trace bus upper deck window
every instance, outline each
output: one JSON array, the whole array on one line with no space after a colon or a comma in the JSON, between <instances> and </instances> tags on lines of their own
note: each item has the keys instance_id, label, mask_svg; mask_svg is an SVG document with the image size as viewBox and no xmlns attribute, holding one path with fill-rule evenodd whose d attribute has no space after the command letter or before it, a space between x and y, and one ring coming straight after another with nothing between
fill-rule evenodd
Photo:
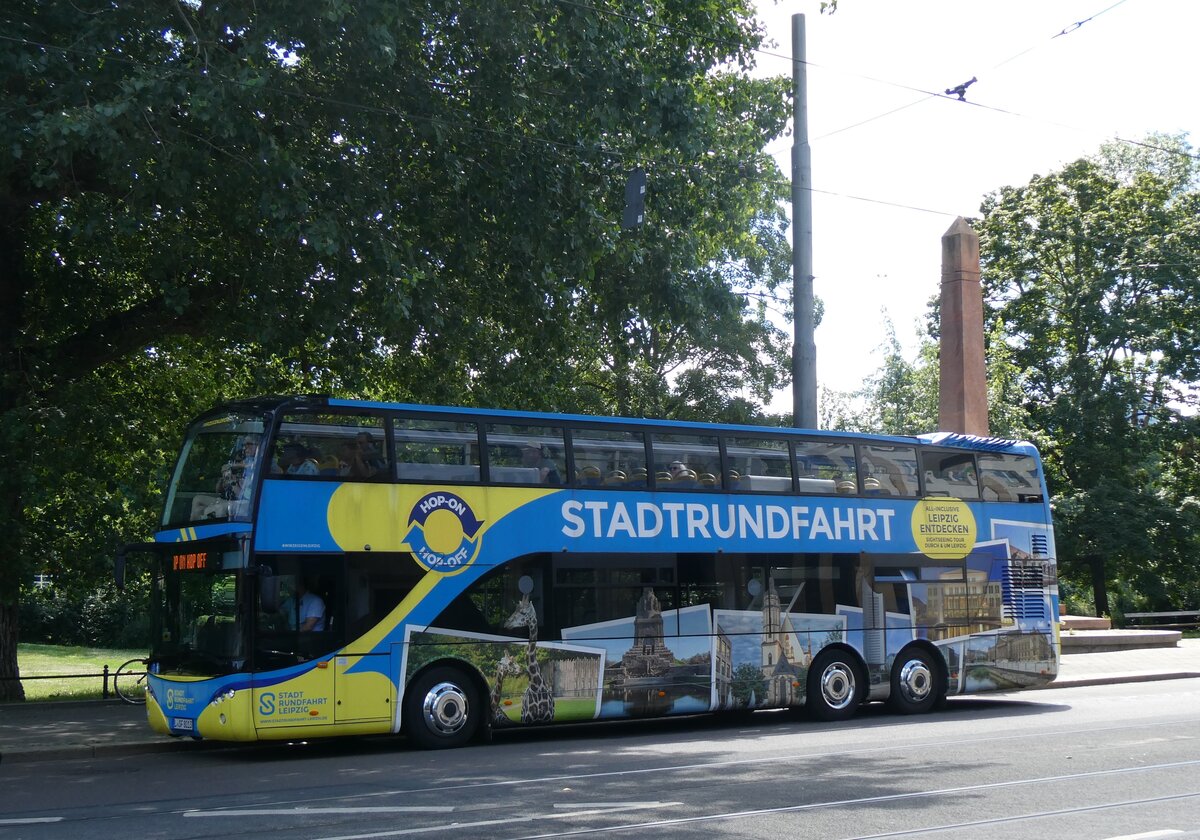
<instances>
[{"instance_id":1,"label":"bus upper deck window","mask_svg":"<svg viewBox=\"0 0 1200 840\"><path fill-rule=\"evenodd\" d=\"M925 494L930 495L946 496L969 500L978 500L980 496L974 454L969 452L946 452L925 450L920 454L925 482Z\"/></svg>"},{"instance_id":2,"label":"bus upper deck window","mask_svg":"<svg viewBox=\"0 0 1200 840\"><path fill-rule=\"evenodd\" d=\"M796 466L799 492L821 494L834 493L846 495L858 493L858 471L853 445L839 442L802 440L795 443Z\"/></svg>"},{"instance_id":3,"label":"bus upper deck window","mask_svg":"<svg viewBox=\"0 0 1200 840\"><path fill-rule=\"evenodd\" d=\"M274 474L296 478L313 477L337 477L347 480L381 480L390 476L382 418L370 415L332 414L305 412L287 415L282 422L276 444Z\"/></svg>"},{"instance_id":4,"label":"bus upper deck window","mask_svg":"<svg viewBox=\"0 0 1200 840\"><path fill-rule=\"evenodd\" d=\"M631 430L615 429L577 428L572 431L572 449L575 467L575 484L586 487L593 486L643 488L648 484L648 472L646 468L645 437L643 432Z\"/></svg>"},{"instance_id":5,"label":"bus upper deck window","mask_svg":"<svg viewBox=\"0 0 1200 840\"><path fill-rule=\"evenodd\" d=\"M564 438L562 428L509 424L489 424L486 428L487 451L490 482L497 483L563 485L566 471Z\"/></svg>"},{"instance_id":6,"label":"bus upper deck window","mask_svg":"<svg viewBox=\"0 0 1200 840\"><path fill-rule=\"evenodd\" d=\"M400 480L441 482L454 484L467 483L479 483L481 479L478 427L476 423L440 418L397 417L393 421L397 476Z\"/></svg>"},{"instance_id":7,"label":"bus upper deck window","mask_svg":"<svg viewBox=\"0 0 1200 840\"><path fill-rule=\"evenodd\" d=\"M861 445L860 451L863 492L867 495L894 496L916 496L918 492L916 450L911 446L873 445Z\"/></svg>"},{"instance_id":8,"label":"bus upper deck window","mask_svg":"<svg viewBox=\"0 0 1200 840\"><path fill-rule=\"evenodd\" d=\"M658 489L675 490L720 490L723 485L721 476L720 455L716 436L667 433L653 433L651 437L655 472L655 484Z\"/></svg>"},{"instance_id":9,"label":"bus upper deck window","mask_svg":"<svg viewBox=\"0 0 1200 840\"><path fill-rule=\"evenodd\" d=\"M739 491L788 492L792 491L792 471L788 444L785 439L731 436L724 439L731 488Z\"/></svg>"},{"instance_id":10,"label":"bus upper deck window","mask_svg":"<svg viewBox=\"0 0 1200 840\"><path fill-rule=\"evenodd\" d=\"M1038 474L1037 459L1025 455L1001 453L979 453L978 460L982 497L986 501L1017 502L1030 502L1039 503L1043 501Z\"/></svg>"}]
</instances>

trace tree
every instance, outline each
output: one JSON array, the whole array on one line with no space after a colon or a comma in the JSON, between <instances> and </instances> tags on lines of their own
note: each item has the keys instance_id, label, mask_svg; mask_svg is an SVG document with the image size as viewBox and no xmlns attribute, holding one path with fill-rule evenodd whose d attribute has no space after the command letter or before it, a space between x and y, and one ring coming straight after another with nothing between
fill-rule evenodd
<instances>
[{"instance_id":1,"label":"tree","mask_svg":"<svg viewBox=\"0 0 1200 840\"><path fill-rule=\"evenodd\" d=\"M410 2L317 0L298 15L294 3L85 4L15 0L1 14L7 36L0 48L0 457L0 523L7 537L0 563L0 678L16 676L15 607L21 585L36 567L93 575L118 542L142 538L183 417L218 399L271 390L307 390L452 403L666 412L735 384L759 395L784 379L782 340L741 292L778 283L788 250L781 230L779 173L761 147L785 125L787 81L753 81L744 74L762 37L746 0L680 4L659 0L618 8L538 0L511 7L478 0ZM631 235L618 230L625 174L636 165L650 171L649 222ZM19 684L0 679L0 699L20 697ZM668 398L643 401L652 384Z\"/></svg>"},{"instance_id":2,"label":"tree","mask_svg":"<svg viewBox=\"0 0 1200 840\"><path fill-rule=\"evenodd\" d=\"M1030 425L1040 430L1056 517L1059 553L1067 578L1086 579L1072 563L1107 562L1109 577L1120 581L1144 603L1166 605L1196 591L1194 482L1184 481L1174 467L1196 433L1196 419L1181 409L1194 402L1190 392L1200 375L1200 201L1196 156L1181 138L1154 137L1132 152L1121 145L1105 147L1095 158L1079 160L1050 175L1034 177L1026 186L1004 188L986 198L979 223L984 286L990 310L1005 338L1004 351L1019 374Z\"/></svg>"}]
</instances>

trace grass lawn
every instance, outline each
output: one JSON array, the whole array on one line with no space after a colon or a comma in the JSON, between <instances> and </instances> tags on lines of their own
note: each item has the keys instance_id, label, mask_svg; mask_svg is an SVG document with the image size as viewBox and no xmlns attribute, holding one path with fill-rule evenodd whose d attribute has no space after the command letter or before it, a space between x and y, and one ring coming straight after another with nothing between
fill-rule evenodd
<instances>
[{"instance_id":1,"label":"grass lawn","mask_svg":"<svg viewBox=\"0 0 1200 840\"><path fill-rule=\"evenodd\" d=\"M121 664L130 659L146 656L146 651L99 648L88 648L34 644L18 644L18 663L26 697L30 701L76 699L98 699L102 697L103 680L100 675L105 665L109 668L109 694L113 697L111 676ZM59 675L86 674L93 676L81 677L64 677L53 679L27 679L27 677Z\"/></svg>"}]
</instances>

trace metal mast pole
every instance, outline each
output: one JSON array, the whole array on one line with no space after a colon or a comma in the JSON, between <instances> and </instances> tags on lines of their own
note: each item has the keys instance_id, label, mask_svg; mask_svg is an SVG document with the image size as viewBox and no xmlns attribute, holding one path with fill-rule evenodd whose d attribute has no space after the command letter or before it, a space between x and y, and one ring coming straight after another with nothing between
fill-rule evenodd
<instances>
[{"instance_id":1,"label":"metal mast pole","mask_svg":"<svg viewBox=\"0 0 1200 840\"><path fill-rule=\"evenodd\" d=\"M814 305L812 263L811 156L808 140L805 23L804 14L794 14L792 18L794 134L792 157L793 316L795 332L793 354L793 425L802 428L817 428L816 350L814 336Z\"/></svg>"}]
</instances>

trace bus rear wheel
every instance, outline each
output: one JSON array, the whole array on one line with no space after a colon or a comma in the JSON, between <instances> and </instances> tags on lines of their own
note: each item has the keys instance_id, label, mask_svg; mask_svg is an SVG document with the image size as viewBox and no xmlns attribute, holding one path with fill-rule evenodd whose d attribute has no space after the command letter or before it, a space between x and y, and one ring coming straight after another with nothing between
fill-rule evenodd
<instances>
[{"instance_id":1,"label":"bus rear wheel","mask_svg":"<svg viewBox=\"0 0 1200 840\"><path fill-rule=\"evenodd\" d=\"M810 667L807 679L806 707L811 715L819 720L836 721L848 719L856 712L860 699L860 679L857 665L846 652L831 649L819 655Z\"/></svg>"},{"instance_id":2,"label":"bus rear wheel","mask_svg":"<svg viewBox=\"0 0 1200 840\"><path fill-rule=\"evenodd\" d=\"M441 749L458 747L467 743L476 732L481 722L481 708L474 683L462 669L441 665L421 674L408 688L404 702L404 717L407 734L414 743L425 749Z\"/></svg>"},{"instance_id":3,"label":"bus rear wheel","mask_svg":"<svg viewBox=\"0 0 1200 840\"><path fill-rule=\"evenodd\" d=\"M937 687L937 676L939 671L929 651L920 647L910 647L901 651L897 657L893 666L888 704L892 711L901 714L918 714L930 711L938 701L940 692Z\"/></svg>"}]
</instances>

